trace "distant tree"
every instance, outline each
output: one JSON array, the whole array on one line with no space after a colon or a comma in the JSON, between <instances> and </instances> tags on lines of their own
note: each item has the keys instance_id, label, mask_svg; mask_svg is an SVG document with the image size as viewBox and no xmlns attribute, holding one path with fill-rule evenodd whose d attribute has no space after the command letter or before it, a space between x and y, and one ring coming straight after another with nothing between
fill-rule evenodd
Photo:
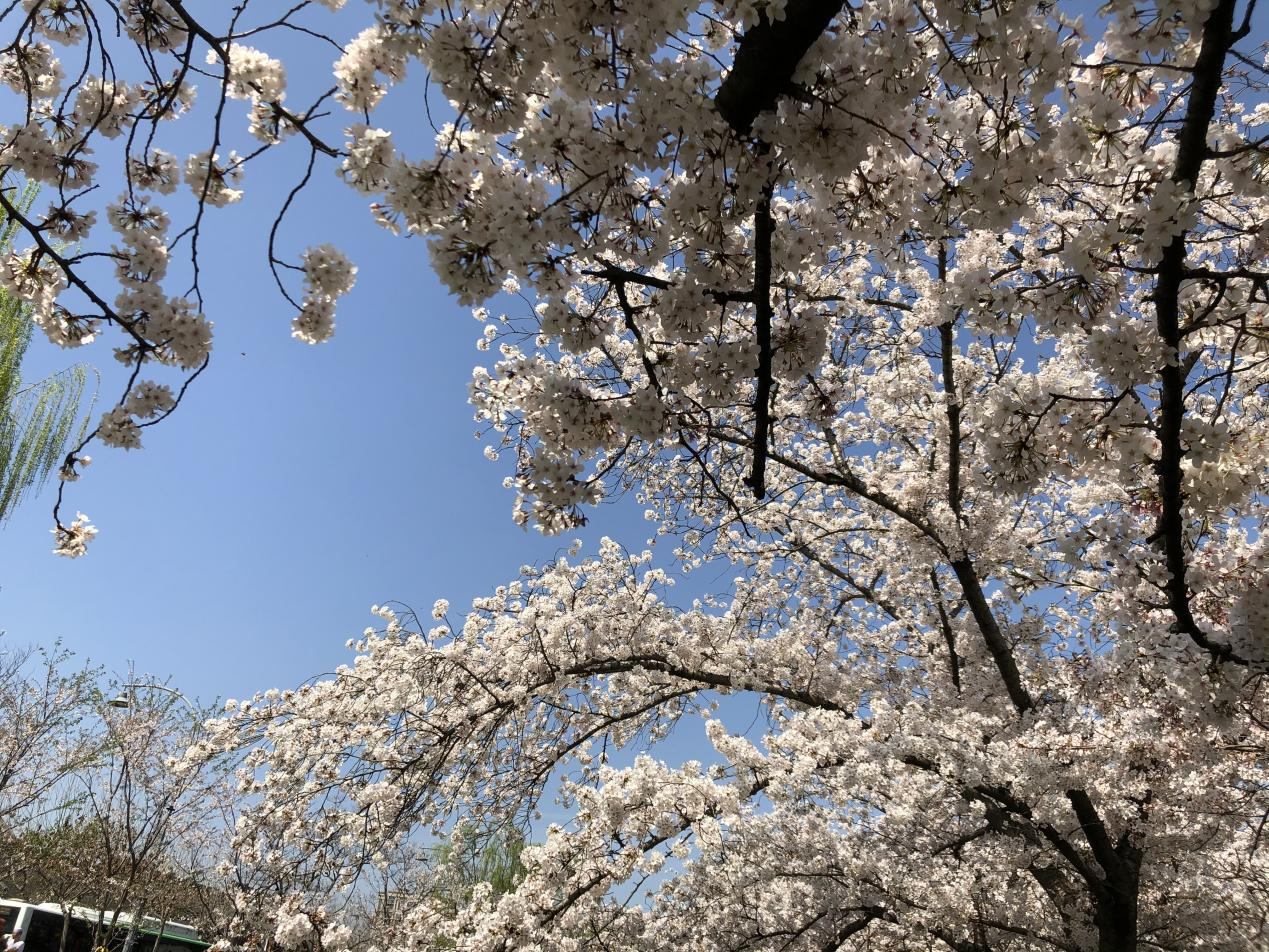
<instances>
[{"instance_id":1,"label":"distant tree","mask_svg":"<svg viewBox=\"0 0 1269 952\"><path fill-rule=\"evenodd\" d=\"M526 869L520 857L527 844L523 833L515 828L499 827L490 832L480 831L470 824L461 824L456 836L435 851L436 865L449 874L432 888L439 897L452 903L455 911L470 902L477 887L487 886L491 897L496 897L512 892L525 875Z\"/></svg>"},{"instance_id":2,"label":"distant tree","mask_svg":"<svg viewBox=\"0 0 1269 952\"><path fill-rule=\"evenodd\" d=\"M33 332L32 305L0 286L0 522L7 519L28 494L39 490L62 462L69 445L83 440L89 416L80 413L94 372L83 362L34 382L25 382L20 369ZM0 257L11 249L17 226L4 209L0 207ZM28 185L16 200L24 210L29 207L39 188Z\"/></svg>"},{"instance_id":3,"label":"distant tree","mask_svg":"<svg viewBox=\"0 0 1269 952\"><path fill-rule=\"evenodd\" d=\"M106 696L126 698L126 707L104 706L98 713L106 737L98 758L74 775L72 789L79 793L77 807L89 828L97 832L96 859L102 866L101 882L106 885L97 906L141 917L180 918L189 871L179 859L189 854L188 841L206 842L209 826L223 841L224 831L218 827L217 798L223 779L210 764L200 771L174 771L172 762L196 740L204 714L183 696L159 684L152 689L130 684L122 688L111 686ZM123 948L130 949L136 936L132 934Z\"/></svg>"},{"instance_id":4,"label":"distant tree","mask_svg":"<svg viewBox=\"0 0 1269 952\"><path fill-rule=\"evenodd\" d=\"M101 668L74 665L72 654L57 647L47 650L0 646L0 894L107 911L98 925L100 944L140 945L119 914L210 924L227 904L224 878L218 870L228 854L224 807L233 797L233 778L214 761L190 772L174 770L175 759L196 739L203 713L166 686L130 682L126 689L103 680Z\"/></svg>"},{"instance_id":5,"label":"distant tree","mask_svg":"<svg viewBox=\"0 0 1269 952\"><path fill-rule=\"evenodd\" d=\"M46 822L17 829L5 848L6 863L0 865L0 895L58 904L67 912L74 906L100 910L93 945L123 946L128 926L117 917L119 852L127 846L127 828L109 827L83 812L77 803L69 799L50 812ZM181 921L205 927L213 920L208 906L223 903L224 895L216 887L215 871L188 863L188 852L176 844L165 844L160 855L149 857L141 880L134 888L145 897L145 917L158 923ZM146 952L148 944L136 942L137 952Z\"/></svg>"},{"instance_id":6,"label":"distant tree","mask_svg":"<svg viewBox=\"0 0 1269 952\"><path fill-rule=\"evenodd\" d=\"M100 727L85 716L95 712L99 697L97 681L101 671L90 666L75 667L72 654L57 644L47 649L0 644L0 762L0 837L44 823L63 804L68 779L98 756L102 742Z\"/></svg>"},{"instance_id":7,"label":"distant tree","mask_svg":"<svg viewBox=\"0 0 1269 952\"><path fill-rule=\"evenodd\" d=\"M53 810L48 822L28 825L13 830L5 846L6 861L0 871L0 895L93 906L92 887L98 882L99 874L92 845L98 834L73 813L73 803L62 803L63 810Z\"/></svg>"}]
</instances>

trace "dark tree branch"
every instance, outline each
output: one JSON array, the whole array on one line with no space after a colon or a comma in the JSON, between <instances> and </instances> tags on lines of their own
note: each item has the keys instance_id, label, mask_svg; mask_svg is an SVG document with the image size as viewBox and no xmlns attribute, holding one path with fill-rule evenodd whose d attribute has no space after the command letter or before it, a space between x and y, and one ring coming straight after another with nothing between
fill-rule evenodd
<instances>
[{"instance_id":1,"label":"dark tree branch","mask_svg":"<svg viewBox=\"0 0 1269 952\"><path fill-rule=\"evenodd\" d=\"M956 644L956 637L944 601L943 595L936 570L932 568L930 572L931 583L935 594L935 604L939 618L940 626L949 655L949 665L951 678L957 693L961 693L960 661Z\"/></svg>"},{"instance_id":2,"label":"dark tree branch","mask_svg":"<svg viewBox=\"0 0 1269 952\"><path fill-rule=\"evenodd\" d=\"M774 108L778 98L789 90L791 77L805 54L843 8L845 0L789 0L783 19L773 23L763 15L759 22L745 33L739 42L731 71L720 86L715 98L716 108L731 128L741 135L747 134L758 115Z\"/></svg>"},{"instance_id":3,"label":"dark tree branch","mask_svg":"<svg viewBox=\"0 0 1269 952\"><path fill-rule=\"evenodd\" d=\"M1104 880L1097 870L1063 834L1049 823L1037 820L1031 806L1016 795L1008 787L983 783L960 787L962 797L983 804L988 810L988 820L1002 834L1019 836L1036 845L1048 844L1064 859L1096 896L1103 892ZM917 755L907 755L902 758L902 764L942 777L950 783L956 783L953 779L945 777L936 762Z\"/></svg>"},{"instance_id":4,"label":"dark tree branch","mask_svg":"<svg viewBox=\"0 0 1269 952\"><path fill-rule=\"evenodd\" d=\"M854 474L816 470L778 452L770 451L763 454L785 467L823 484L841 486L858 496L900 517L927 537L948 560L962 589L968 607L982 635L1015 709L1021 714L1034 708L1034 702L1023 682L1011 648L991 609L973 561L967 554L957 555L925 517L881 491L871 488ZM755 442L734 437L717 430L710 430L712 437L734 445L747 446L754 450L756 461L758 454Z\"/></svg>"},{"instance_id":5,"label":"dark tree branch","mask_svg":"<svg viewBox=\"0 0 1269 952\"><path fill-rule=\"evenodd\" d=\"M1108 878L1115 876L1120 870L1120 858L1117 854L1104 825L1087 792L1080 790L1067 790L1067 797L1080 823L1081 828L1097 862L1106 873Z\"/></svg>"},{"instance_id":6,"label":"dark tree branch","mask_svg":"<svg viewBox=\"0 0 1269 952\"><path fill-rule=\"evenodd\" d=\"M1034 702L1023 682L1011 648L995 617L984 591L972 560L966 556L951 561L951 566L962 588L967 603L1016 711L1021 714L1034 708Z\"/></svg>"},{"instance_id":7,"label":"dark tree branch","mask_svg":"<svg viewBox=\"0 0 1269 952\"><path fill-rule=\"evenodd\" d=\"M626 673L638 668L710 687L742 691L752 690L818 710L831 711L851 719L855 718L854 708L828 697L792 686L775 683L758 683L748 676L737 676L685 667L675 663L667 656L645 653L622 658L588 663L563 669L563 673L574 678Z\"/></svg>"},{"instance_id":8,"label":"dark tree branch","mask_svg":"<svg viewBox=\"0 0 1269 952\"><path fill-rule=\"evenodd\" d=\"M1098 931L1099 949L1108 952L1135 952L1138 946L1138 921L1139 881L1142 852L1127 836L1121 837L1119 844L1112 844L1110 837L1088 794L1082 790L1069 790L1067 795L1096 861L1104 873L1101 888L1093 888L1094 922Z\"/></svg>"},{"instance_id":9,"label":"dark tree branch","mask_svg":"<svg viewBox=\"0 0 1269 952\"><path fill-rule=\"evenodd\" d=\"M600 278L613 282L623 282L633 283L662 290L667 290L674 286L667 280L633 271L601 260L603 269L583 271L586 275Z\"/></svg>"},{"instance_id":10,"label":"dark tree branch","mask_svg":"<svg viewBox=\"0 0 1269 952\"><path fill-rule=\"evenodd\" d=\"M675 286L670 281L621 267L599 259L604 268L582 271L586 275L603 279L615 283L629 283L661 290L668 290ZM711 299L720 304L737 303L749 303L752 299L752 291L725 291L712 289L707 292Z\"/></svg>"},{"instance_id":11,"label":"dark tree branch","mask_svg":"<svg viewBox=\"0 0 1269 952\"><path fill-rule=\"evenodd\" d=\"M940 325L940 352L948 429L948 503L959 520L962 516L961 465L961 406L956 383L954 357L954 323L950 321ZM945 244L940 243L938 254L938 269L940 285L946 283L947 269L947 250Z\"/></svg>"},{"instance_id":12,"label":"dark tree branch","mask_svg":"<svg viewBox=\"0 0 1269 952\"><path fill-rule=\"evenodd\" d=\"M820 952L835 952L842 947L849 938L866 929L876 920L889 917L887 910L880 906L864 907L861 916L844 924L822 948Z\"/></svg>"},{"instance_id":13,"label":"dark tree branch","mask_svg":"<svg viewBox=\"0 0 1269 952\"><path fill-rule=\"evenodd\" d=\"M771 242L774 225L770 211L771 191L769 185L756 205L754 220L754 281L753 296L758 354L754 403L755 422L752 471L746 481L759 501L765 497L765 471L769 442L772 371L772 352L771 329L773 311L770 301L772 261L771 256Z\"/></svg>"},{"instance_id":14,"label":"dark tree branch","mask_svg":"<svg viewBox=\"0 0 1269 952\"><path fill-rule=\"evenodd\" d=\"M623 314L625 325L634 338L638 347L643 368L648 377L650 382L658 396L664 395L653 363L647 349L646 343L635 319L635 311L626 292L626 286L624 281L616 281L614 284L619 304Z\"/></svg>"},{"instance_id":15,"label":"dark tree branch","mask_svg":"<svg viewBox=\"0 0 1269 952\"><path fill-rule=\"evenodd\" d=\"M1257 0L1249 0L1244 15L1243 21L1237 31L1234 32L1231 37L1231 43L1239 41L1251 33L1251 23Z\"/></svg>"},{"instance_id":16,"label":"dark tree branch","mask_svg":"<svg viewBox=\"0 0 1269 952\"><path fill-rule=\"evenodd\" d=\"M897 516L915 528L938 548L940 552L946 553L948 548L931 523L920 514L881 490L872 488L863 480L848 471L842 472L820 470L802 463L798 460L770 450L766 455L781 465L821 484L839 486ZM753 448L753 440L735 436L723 430L712 428L707 433L713 438L730 445Z\"/></svg>"},{"instance_id":17,"label":"dark tree branch","mask_svg":"<svg viewBox=\"0 0 1269 952\"><path fill-rule=\"evenodd\" d=\"M1155 535L1162 545L1168 577L1164 592L1177 629L1210 654L1214 661L1246 663L1230 647L1211 640L1200 628L1191 611L1188 585L1182 463L1186 452L1181 437L1185 411L1186 370L1181 359L1180 292L1185 273L1186 232L1174 236L1162 253L1154 295L1158 331L1167 349L1166 363L1160 368L1159 428L1160 453L1157 465L1161 510ZM1226 55L1234 39L1232 28L1236 0L1220 0L1205 24L1183 124L1178 137L1177 161L1170 180L1188 190L1195 188L1206 153L1208 131L1213 119Z\"/></svg>"}]
</instances>

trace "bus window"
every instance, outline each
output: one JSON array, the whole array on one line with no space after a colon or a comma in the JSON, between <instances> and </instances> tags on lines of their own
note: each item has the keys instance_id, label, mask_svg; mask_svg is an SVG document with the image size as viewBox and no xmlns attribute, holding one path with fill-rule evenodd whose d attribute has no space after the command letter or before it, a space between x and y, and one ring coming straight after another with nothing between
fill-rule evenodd
<instances>
[{"instance_id":1,"label":"bus window","mask_svg":"<svg viewBox=\"0 0 1269 952\"><path fill-rule=\"evenodd\" d=\"M12 933L13 929L17 926L17 921L20 910L16 907L9 905L0 905L0 934Z\"/></svg>"},{"instance_id":2,"label":"bus window","mask_svg":"<svg viewBox=\"0 0 1269 952\"><path fill-rule=\"evenodd\" d=\"M70 922L65 948L65 952L92 952L93 944L94 923L74 916Z\"/></svg>"},{"instance_id":3,"label":"bus window","mask_svg":"<svg viewBox=\"0 0 1269 952\"><path fill-rule=\"evenodd\" d=\"M72 916L66 931L64 948L62 944L64 919L61 914L36 909L32 911L32 916L26 937L27 941L26 952L93 952L93 923Z\"/></svg>"},{"instance_id":4,"label":"bus window","mask_svg":"<svg viewBox=\"0 0 1269 952\"><path fill-rule=\"evenodd\" d=\"M177 938L165 938L159 948L159 952L206 952L207 945Z\"/></svg>"},{"instance_id":5,"label":"bus window","mask_svg":"<svg viewBox=\"0 0 1269 952\"><path fill-rule=\"evenodd\" d=\"M33 908L25 936L26 944L26 952L59 952L61 944L63 919L61 915Z\"/></svg>"}]
</instances>

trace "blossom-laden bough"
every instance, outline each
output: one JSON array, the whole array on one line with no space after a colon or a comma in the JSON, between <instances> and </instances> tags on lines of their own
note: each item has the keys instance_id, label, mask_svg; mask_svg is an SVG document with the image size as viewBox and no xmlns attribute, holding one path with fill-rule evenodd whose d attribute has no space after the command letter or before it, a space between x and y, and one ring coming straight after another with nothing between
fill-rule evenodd
<instances>
[{"instance_id":1,"label":"blossom-laden bough","mask_svg":"<svg viewBox=\"0 0 1269 952\"><path fill-rule=\"evenodd\" d=\"M374 23L340 51L333 94L297 111L281 103L282 68L255 27L206 28L177 0L141 0L119 8L80 0L30 0L7 9L21 24L4 69L28 100L27 123L6 132L5 163L72 196L90 174L79 142L146 141L154 118L183 108L193 65L126 96L104 70L68 70L77 93L55 99L57 52L78 40L96 58L118 44L98 13L108 8L132 43L188 65L210 50L215 88L250 103L250 133L300 146L302 186L320 161L334 161L387 228L426 236L435 269L463 303L519 292L533 305L523 318L477 309L501 358L473 379L473 400L499 455L515 458L516 518L558 533L581 523L588 505L621 491L637 496L686 569L722 563L739 579L728 602L681 611L654 597L659 580L610 547L589 563L552 565L477 608L457 633L369 635L353 668L292 694L262 697L218 727L217 749L248 745L243 785L259 801L241 820L239 847L272 891L279 942L347 941L320 893L347 888L397 842L464 818L525 816L558 778L574 817L525 854L527 878L506 897L479 892L458 912L421 901L389 943L414 948L442 939L463 948L1032 950L1243 949L1265 940L1263 698L1269 584L1263 484L1267 443L1266 65L1251 0L1113 0L1087 23L1063 3L945 0L594 3L590 0L379 0ZM113 215L123 301L113 312L84 271L93 233L76 217L62 230L75 255L52 239L64 213L18 221L36 247L5 278L61 343L81 342L104 320L129 337L124 359L201 367L209 335L192 301L163 296L153 279L168 261L167 215L135 195ZM769 706L765 734L709 719L718 766L604 759L606 750L642 751L721 692L753 694ZM199 201L188 250L209 208L238 198L240 163L220 140L221 109L207 150L181 161L133 152L139 195L164 194L182 168ZM383 99L420 70L452 107L429 155L376 122ZM296 335L321 340L353 269L333 248L310 251ZM97 435L120 443L173 408L171 391L133 386ZM57 309L64 284L93 302L90 320ZM303 2L259 24L284 30L312 11ZM81 550L90 525L64 527L63 548ZM322 115L330 98L357 115L340 117Z\"/></svg>"},{"instance_id":2,"label":"blossom-laden bough","mask_svg":"<svg viewBox=\"0 0 1269 952\"><path fill-rule=\"evenodd\" d=\"M537 809L556 781L566 816L520 856L529 871L515 891L497 898L479 891L457 912L424 887L380 939L389 948L429 947L437 941L472 950L613 948L630 949L1131 949L1144 937L1156 948L1248 948L1263 916L1264 702L1258 690L1240 691L1193 654L1144 650L1165 629L1147 626L1094 650L1085 618L1054 607L1011 625L1011 647L1036 704L1019 716L968 618L951 623L963 640L956 668L936 633L940 602L922 568L897 566L877 599L846 593L838 576L811 562L779 569L771 558L737 586L731 603L675 609L666 574L609 541L596 558L533 571L476 605L461 629L416 630L385 608L386 629L366 634L355 663L325 680L237 705L214 727L211 749L245 749L241 790L257 803L238 826L238 845L247 862L284 884L293 863L337 894L411 836L444 836L454 819L498 824ZM669 766L653 754L686 721L703 720L712 762ZM286 944L318 937L311 917L329 892L290 895L276 938ZM753 697L765 713L762 730L728 727L725 709Z\"/></svg>"}]
</instances>

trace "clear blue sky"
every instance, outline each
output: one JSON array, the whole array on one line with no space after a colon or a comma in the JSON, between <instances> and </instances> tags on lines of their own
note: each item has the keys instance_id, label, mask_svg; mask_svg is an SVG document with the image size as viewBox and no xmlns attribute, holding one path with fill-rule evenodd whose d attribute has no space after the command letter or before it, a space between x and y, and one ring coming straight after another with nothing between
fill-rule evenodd
<instances>
[{"instance_id":1,"label":"clear blue sky","mask_svg":"<svg viewBox=\"0 0 1269 952\"><path fill-rule=\"evenodd\" d=\"M206 699L294 683L348 659L343 643L371 623L370 605L397 598L425 611L437 597L448 597L456 608L514 575L521 564L546 559L570 541L516 528L510 517L513 494L501 487L511 461L486 461L466 397L471 368L497 356L474 349L480 326L440 288L429 271L423 241L394 238L374 224L362 198L331 180L296 233L335 237L360 266L357 286L340 307L336 336L313 348L290 338L290 308L278 298L263 263L270 202L252 201L214 216L216 228L205 262L216 341L212 364L170 420L146 430L140 452L92 447L93 464L68 497L102 529L86 557L72 561L52 555L51 511L55 482L0 529L0 626L13 641L47 643L59 637L71 648L121 671L134 658L139 672L172 677L175 687ZM627 507L607 506L595 511L583 538L609 534L637 549L652 528ZM67 362L74 356L35 341L39 364ZM110 351L95 347L81 353L100 362Z\"/></svg>"},{"instance_id":2,"label":"clear blue sky","mask_svg":"<svg viewBox=\"0 0 1269 952\"><path fill-rule=\"evenodd\" d=\"M217 328L212 364L170 420L144 431L144 449L130 453L93 446L94 463L69 495L70 517L79 507L102 529L86 557L73 561L51 555L50 515L55 482L0 528L0 625L10 642L48 644L55 640L119 673L134 659L138 674L151 674L204 701L295 683L350 659L343 644L373 622L370 605L399 599L426 613L436 597L448 597L456 609L515 575L521 564L546 560L570 542L517 528L509 518L514 495L500 486L512 463L485 460L466 395L472 367L497 357L474 349L481 327L434 281L423 241L395 238L374 223L365 199L338 181L328 163L283 236L292 258L306 245L332 240L360 266L356 289L340 305L336 336L313 348L290 338L291 309L278 295L265 266L266 230L303 153L286 148L283 162L249 167L245 202L211 214L205 257L207 311ZM582 535L591 551L599 535L611 535L635 550L643 547L652 527L629 505L601 507ZM107 344L75 353L56 350L39 338L32 345L30 371L55 369L79 357L93 361L107 375L102 398L114 400L119 378ZM394 125L414 125L419 143L431 139L416 100L400 102ZM359 22L367 12L355 4L339 18ZM310 52L309 60L321 67L331 56ZM231 123L244 124L242 108L234 108Z\"/></svg>"}]
</instances>

